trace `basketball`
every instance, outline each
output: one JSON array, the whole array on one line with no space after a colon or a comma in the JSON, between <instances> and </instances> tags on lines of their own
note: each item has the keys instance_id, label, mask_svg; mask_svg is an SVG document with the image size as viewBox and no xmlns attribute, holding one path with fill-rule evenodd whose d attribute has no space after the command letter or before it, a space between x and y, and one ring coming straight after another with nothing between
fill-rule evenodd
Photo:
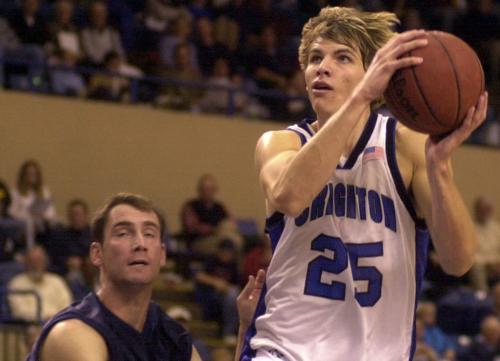
<instances>
[{"instance_id":1,"label":"basketball","mask_svg":"<svg viewBox=\"0 0 500 361\"><path fill-rule=\"evenodd\" d=\"M384 95L388 108L397 119L408 127L416 131L436 136L444 135L459 127L462 123L470 107L475 105L484 90L484 73L480 62L474 50L459 38L449 33L437 31L427 31L428 45L410 52L406 55L422 57L424 61L420 65L404 68L397 71L391 79Z\"/></svg>"}]
</instances>

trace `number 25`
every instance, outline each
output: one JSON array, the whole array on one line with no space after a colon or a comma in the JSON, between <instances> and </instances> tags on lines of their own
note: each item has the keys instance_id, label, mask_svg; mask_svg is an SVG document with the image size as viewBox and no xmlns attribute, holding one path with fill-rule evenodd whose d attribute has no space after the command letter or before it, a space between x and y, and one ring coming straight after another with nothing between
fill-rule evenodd
<instances>
[{"instance_id":1,"label":"number 25","mask_svg":"<svg viewBox=\"0 0 500 361\"><path fill-rule=\"evenodd\" d=\"M382 283L383 276L378 269L372 266L359 266L358 262L360 258L378 257L383 255L383 242L378 242L357 244L353 243L348 244L344 244L340 238L321 234L311 242L311 250L322 252L329 250L334 252L334 258L329 258L321 255L312 260L308 265L304 294L336 300L345 300L346 287L345 283L334 281L328 284L321 282L321 277L323 272L338 274L346 270L349 261L351 262L352 276L355 281L368 281L368 288L366 292L361 292L355 291L355 297L360 306L365 307L370 307L375 305L381 297Z\"/></svg>"}]
</instances>

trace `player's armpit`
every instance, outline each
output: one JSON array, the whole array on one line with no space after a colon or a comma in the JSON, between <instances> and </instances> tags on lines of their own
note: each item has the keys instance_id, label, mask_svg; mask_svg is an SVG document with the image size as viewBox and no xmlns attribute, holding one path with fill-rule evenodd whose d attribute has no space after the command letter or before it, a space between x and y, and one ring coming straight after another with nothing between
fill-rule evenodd
<instances>
[{"instance_id":1,"label":"player's armpit","mask_svg":"<svg viewBox=\"0 0 500 361\"><path fill-rule=\"evenodd\" d=\"M288 208L290 204L287 200L291 198L285 185L285 181L283 173L290 161L294 158L301 147L300 137L291 131L272 131L262 135L257 144L255 156L255 163L259 176L260 183L265 195L268 204L269 212L276 210L286 213L290 213Z\"/></svg>"},{"instance_id":2,"label":"player's armpit","mask_svg":"<svg viewBox=\"0 0 500 361\"><path fill-rule=\"evenodd\" d=\"M193 345L192 348L192 352L191 361L202 361L200 356L195 347Z\"/></svg>"},{"instance_id":3,"label":"player's armpit","mask_svg":"<svg viewBox=\"0 0 500 361\"><path fill-rule=\"evenodd\" d=\"M40 351L40 361L108 361L108 351L104 340L99 333L83 322L76 319L70 319L56 324L49 333Z\"/></svg>"}]
</instances>

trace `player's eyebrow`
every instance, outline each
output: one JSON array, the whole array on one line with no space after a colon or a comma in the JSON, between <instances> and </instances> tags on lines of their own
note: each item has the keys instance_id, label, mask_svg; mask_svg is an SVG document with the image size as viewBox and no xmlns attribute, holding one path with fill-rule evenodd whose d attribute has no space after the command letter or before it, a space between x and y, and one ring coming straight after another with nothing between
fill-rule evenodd
<instances>
[{"instance_id":1,"label":"player's eyebrow","mask_svg":"<svg viewBox=\"0 0 500 361\"><path fill-rule=\"evenodd\" d=\"M112 230L113 229L120 227L126 227L131 228L133 227L133 223L129 221L120 221L112 226Z\"/></svg>"},{"instance_id":2,"label":"player's eyebrow","mask_svg":"<svg viewBox=\"0 0 500 361\"><path fill-rule=\"evenodd\" d=\"M143 221L143 226L148 227L152 227L158 230L160 229L159 225L157 223L150 221L145 221L144 223Z\"/></svg>"}]
</instances>

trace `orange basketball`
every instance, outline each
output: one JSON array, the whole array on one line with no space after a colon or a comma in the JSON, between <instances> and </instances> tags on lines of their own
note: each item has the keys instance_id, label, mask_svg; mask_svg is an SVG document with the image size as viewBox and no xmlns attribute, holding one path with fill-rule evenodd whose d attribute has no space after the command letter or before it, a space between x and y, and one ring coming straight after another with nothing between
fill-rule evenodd
<instances>
[{"instance_id":1,"label":"orange basketball","mask_svg":"<svg viewBox=\"0 0 500 361\"><path fill-rule=\"evenodd\" d=\"M423 57L423 64L402 69L394 74L384 95L388 108L398 120L413 130L432 135L442 135L450 132L461 125L470 107L475 105L485 86L483 69L475 52L462 40L451 34L438 31L427 31L428 45L409 52L408 55Z\"/></svg>"}]
</instances>

